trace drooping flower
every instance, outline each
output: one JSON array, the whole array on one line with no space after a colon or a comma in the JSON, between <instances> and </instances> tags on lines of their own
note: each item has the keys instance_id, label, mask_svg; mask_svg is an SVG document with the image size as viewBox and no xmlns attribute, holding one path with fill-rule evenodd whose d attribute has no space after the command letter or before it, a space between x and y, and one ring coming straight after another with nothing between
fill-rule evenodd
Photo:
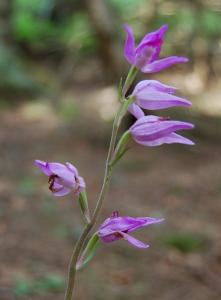
<instances>
[{"instance_id":1,"label":"drooping flower","mask_svg":"<svg viewBox=\"0 0 221 300\"><path fill-rule=\"evenodd\" d=\"M169 67L174 64L179 63L184 63L188 61L188 59L184 57L172 56L161 59L158 59L160 54L161 48L164 41L164 36L168 29L168 25L164 25L157 30L153 32L146 34L136 48L135 41L133 33L132 28L127 25L124 26L127 36L125 43L124 52L125 57L129 63L135 66L143 72L146 73L153 73L158 72L164 69Z\"/></svg>"},{"instance_id":2,"label":"drooping flower","mask_svg":"<svg viewBox=\"0 0 221 300\"><path fill-rule=\"evenodd\" d=\"M175 133L176 131L188 129L193 129L194 125L190 123L179 121L170 120L169 118L160 117L151 115L145 116L138 119L129 129L132 136L135 141L140 144L146 146L158 146L163 144L180 143L190 145L195 144L190 140L182 136Z\"/></svg>"},{"instance_id":3,"label":"drooping flower","mask_svg":"<svg viewBox=\"0 0 221 300\"><path fill-rule=\"evenodd\" d=\"M152 224L159 223L163 221L163 219L152 218L146 217L137 217L135 218L127 216L120 216L119 217L118 212L114 212L111 217L105 220L104 222L100 227L98 231L98 235L103 242L105 243L109 243L122 239L126 240L134 246L140 248L147 248L150 246L140 241L128 234L129 233L134 231L140 228L151 225Z\"/></svg>"},{"instance_id":4,"label":"drooping flower","mask_svg":"<svg viewBox=\"0 0 221 300\"><path fill-rule=\"evenodd\" d=\"M78 174L78 170L70 163L63 164L55 162L45 162L40 160L36 160L35 165L40 168L40 169L44 174L48 176L48 177L49 188L55 196L63 196L73 191L76 196L78 196L85 188L86 187L84 179Z\"/></svg>"}]
</instances>

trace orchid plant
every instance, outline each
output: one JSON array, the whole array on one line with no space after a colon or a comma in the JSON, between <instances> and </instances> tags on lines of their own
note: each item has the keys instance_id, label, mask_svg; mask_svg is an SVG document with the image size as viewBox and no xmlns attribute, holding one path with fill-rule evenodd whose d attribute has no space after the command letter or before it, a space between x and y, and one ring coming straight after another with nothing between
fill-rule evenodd
<instances>
[{"instance_id":1,"label":"orchid plant","mask_svg":"<svg viewBox=\"0 0 221 300\"><path fill-rule=\"evenodd\" d=\"M89 210L85 181L79 174L78 170L70 163L63 164L55 162L47 162L36 160L35 164L48 178L49 188L55 196L62 196L70 194L79 202L81 211L84 217L85 222L85 226L74 248L70 263L65 300L71 300L74 292L75 278L77 271L83 267L91 260L100 241L107 244L120 240L125 240L132 245L138 248L149 248L148 244L142 242L130 235L134 231L143 227L162 222L163 219L144 217L140 217L120 216L118 212L114 211L112 215L103 222L93 234L91 233L97 222L104 201L115 164L119 162L128 149L127 144L132 139L139 144L149 147L165 144L178 143L190 145L194 144L192 141L176 133L177 131L187 129L192 129L193 125L189 123L181 121L173 120L167 117L161 117L153 115L145 115L144 109L153 110L163 109L175 106L182 106L186 107L191 106L191 102L175 95L176 89L172 87L155 80L143 80L137 84L131 94L127 94L139 70L144 73L151 73L158 72L174 64L188 62L187 58L174 56L159 59L161 49L168 26L164 25L154 32L146 34L136 48L132 29L126 24L125 29L127 35L124 50L124 56L131 65L131 67L124 83L119 85L119 96L120 106L116 113L113 125L102 188L99 195L96 206L91 214ZM122 120L128 111L137 119L131 127L118 138L119 130Z\"/></svg>"}]
</instances>

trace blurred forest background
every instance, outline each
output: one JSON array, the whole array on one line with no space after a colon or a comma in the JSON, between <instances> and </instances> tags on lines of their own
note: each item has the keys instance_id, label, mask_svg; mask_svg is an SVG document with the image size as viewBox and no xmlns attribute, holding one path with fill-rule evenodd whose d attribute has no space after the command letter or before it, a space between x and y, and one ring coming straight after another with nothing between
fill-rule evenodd
<instances>
[{"instance_id":1,"label":"blurred forest background","mask_svg":"<svg viewBox=\"0 0 221 300\"><path fill-rule=\"evenodd\" d=\"M122 242L107 246L102 246L90 266L79 274L76 300L93 299L99 300L152 299L156 297L162 300L221 300L220 280L221 276L221 203L220 199L221 191L221 101L220 97L221 73L221 4L220 0L29 0L0 0L0 158L1 162L0 177L0 300L25 299L51 300L63 299L67 268L73 245L82 229L81 218L77 212L77 204L67 198L54 199L47 189L46 179L33 166L34 159L74 163L86 179L92 208L101 183L113 115L117 107L117 85L121 76L125 77L129 67L123 56L124 37L123 24L127 23L132 26L138 40L147 32L154 30L167 22L169 28L161 56L175 55L188 56L190 60L189 64L174 66L162 73L147 76L178 87L180 94L193 101L193 109L168 110L168 115L195 123L197 128L190 134L197 144L194 148L177 145L149 149L135 146L116 169L102 218L107 217L113 210L120 209L121 214L135 216L147 215L154 217L163 216L166 220L164 224L137 234L153 245L148 251L139 251ZM129 117L123 126L128 127L132 121ZM148 77L144 74L140 74L140 80Z\"/></svg>"}]
</instances>

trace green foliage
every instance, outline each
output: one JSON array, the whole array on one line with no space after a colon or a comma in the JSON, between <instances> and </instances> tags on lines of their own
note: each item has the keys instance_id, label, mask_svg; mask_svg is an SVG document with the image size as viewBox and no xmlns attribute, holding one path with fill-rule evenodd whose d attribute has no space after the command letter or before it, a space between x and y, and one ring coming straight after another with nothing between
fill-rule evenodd
<instances>
[{"instance_id":1,"label":"green foliage","mask_svg":"<svg viewBox=\"0 0 221 300\"><path fill-rule=\"evenodd\" d=\"M96 40L91 30L91 27L85 12L74 12L67 15L65 21L61 22L55 22L51 17L56 0L14 0L14 6L13 13L11 17L12 25L14 34L17 39L24 41L32 47L49 48L59 44L63 49L65 48L83 51L84 54L96 48Z\"/></svg>"},{"instance_id":2,"label":"green foliage","mask_svg":"<svg viewBox=\"0 0 221 300\"><path fill-rule=\"evenodd\" d=\"M53 274L50 274L38 280L35 280L31 282L24 279L23 280L19 280L16 284L14 290L15 295L19 298L21 298L28 295L34 294L38 295L39 294L44 294L50 292L58 292L63 290L65 286L65 280L61 276Z\"/></svg>"},{"instance_id":3,"label":"green foliage","mask_svg":"<svg viewBox=\"0 0 221 300\"><path fill-rule=\"evenodd\" d=\"M25 296L31 293L32 288L31 283L25 280L24 280L17 282L15 286L14 293L15 291L16 296L20 297Z\"/></svg>"},{"instance_id":4,"label":"green foliage","mask_svg":"<svg viewBox=\"0 0 221 300\"><path fill-rule=\"evenodd\" d=\"M122 1L116 0L111 0L111 4L122 14L124 14L126 9L127 13L129 11L131 11L131 15L133 13L134 15L134 9L137 8L138 5L144 5L146 4L146 0L135 0L137 1L131 0L120 0Z\"/></svg>"},{"instance_id":5,"label":"green foliage","mask_svg":"<svg viewBox=\"0 0 221 300\"><path fill-rule=\"evenodd\" d=\"M209 10L203 10L201 14L201 23L202 27L201 28L201 32L205 34L208 37L212 36L216 37L220 37L221 31L220 12L213 11Z\"/></svg>"},{"instance_id":6,"label":"green foliage","mask_svg":"<svg viewBox=\"0 0 221 300\"><path fill-rule=\"evenodd\" d=\"M1 44L0 45L0 68L1 72L0 79L0 89L5 89L22 92L23 91L33 92L37 92L40 88L38 84L32 77L25 66L24 65L22 61L16 53L15 53L8 47L6 47L3 43Z\"/></svg>"},{"instance_id":7,"label":"green foliage","mask_svg":"<svg viewBox=\"0 0 221 300\"><path fill-rule=\"evenodd\" d=\"M33 1L25 0L14 0L14 4L12 18L12 24L15 36L19 39L24 40L33 41L31 42L40 40L54 36L58 33L59 28L53 25L49 17L50 13L50 10L53 6L54 0L31 0Z\"/></svg>"},{"instance_id":8,"label":"green foliage","mask_svg":"<svg viewBox=\"0 0 221 300\"><path fill-rule=\"evenodd\" d=\"M181 252L186 253L197 251L204 249L207 243L206 239L204 236L197 234L185 232L184 233L178 232L180 233L173 233L169 234L164 238L164 242L167 246L175 249Z\"/></svg>"},{"instance_id":9,"label":"green foliage","mask_svg":"<svg viewBox=\"0 0 221 300\"><path fill-rule=\"evenodd\" d=\"M66 24L65 24L61 39L68 45L68 48L73 48L79 50L84 54L93 53L94 51L97 47L97 42L95 37L91 29L91 25L85 12L78 12L73 14L69 20L67 20Z\"/></svg>"}]
</instances>

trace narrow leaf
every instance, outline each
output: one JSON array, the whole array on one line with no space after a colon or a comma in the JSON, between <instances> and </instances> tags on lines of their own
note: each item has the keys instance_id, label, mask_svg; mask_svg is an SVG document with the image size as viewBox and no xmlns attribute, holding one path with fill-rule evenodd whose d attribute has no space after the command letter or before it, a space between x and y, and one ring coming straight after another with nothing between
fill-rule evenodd
<instances>
[{"instance_id":1,"label":"narrow leaf","mask_svg":"<svg viewBox=\"0 0 221 300\"><path fill-rule=\"evenodd\" d=\"M87 222L88 223L90 223L90 214L88 204L86 191L83 191L79 194L79 198L78 199L81 211Z\"/></svg>"},{"instance_id":2,"label":"narrow leaf","mask_svg":"<svg viewBox=\"0 0 221 300\"><path fill-rule=\"evenodd\" d=\"M81 269L86 266L94 256L99 243L99 237L97 233L95 233L89 240L87 245L79 259L77 263L76 268L77 270Z\"/></svg>"}]
</instances>

